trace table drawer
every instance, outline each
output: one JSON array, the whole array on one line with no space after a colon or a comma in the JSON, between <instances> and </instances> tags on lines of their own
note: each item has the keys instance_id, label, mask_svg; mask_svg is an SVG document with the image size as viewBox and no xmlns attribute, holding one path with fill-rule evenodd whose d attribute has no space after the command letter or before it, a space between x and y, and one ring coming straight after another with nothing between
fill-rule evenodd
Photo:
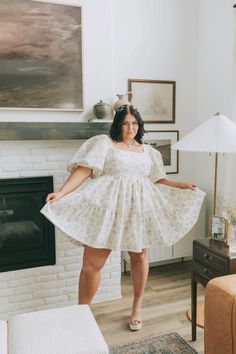
<instances>
[{"instance_id":1,"label":"table drawer","mask_svg":"<svg viewBox=\"0 0 236 354\"><path fill-rule=\"evenodd\" d=\"M218 271L219 271L224 274L227 274L228 270L228 264L227 259L224 258L214 254L210 252L210 251L200 247L197 244L193 249L193 259L199 263L202 263L205 267L209 267Z\"/></svg>"},{"instance_id":2,"label":"table drawer","mask_svg":"<svg viewBox=\"0 0 236 354\"><path fill-rule=\"evenodd\" d=\"M199 276L205 279L208 281L214 278L225 275L225 273L221 273L215 269L211 267L208 265L204 265L200 263L196 262L193 262L193 270L198 273Z\"/></svg>"}]
</instances>

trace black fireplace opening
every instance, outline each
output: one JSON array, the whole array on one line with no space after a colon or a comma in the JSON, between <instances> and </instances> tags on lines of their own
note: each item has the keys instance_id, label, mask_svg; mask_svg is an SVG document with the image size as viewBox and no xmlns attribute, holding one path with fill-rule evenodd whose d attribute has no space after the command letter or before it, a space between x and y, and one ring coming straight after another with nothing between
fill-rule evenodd
<instances>
[{"instance_id":1,"label":"black fireplace opening","mask_svg":"<svg viewBox=\"0 0 236 354\"><path fill-rule=\"evenodd\" d=\"M40 213L40 209L44 206L47 194L53 191L53 176L42 177L0 179L0 272L36 267L55 264L55 227Z\"/></svg>"}]
</instances>

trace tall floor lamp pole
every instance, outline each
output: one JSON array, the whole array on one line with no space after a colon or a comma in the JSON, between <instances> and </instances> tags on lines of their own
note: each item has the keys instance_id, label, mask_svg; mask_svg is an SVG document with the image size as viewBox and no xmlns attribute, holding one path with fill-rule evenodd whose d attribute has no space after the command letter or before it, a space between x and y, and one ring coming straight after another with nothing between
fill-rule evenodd
<instances>
[{"instance_id":1,"label":"tall floor lamp pole","mask_svg":"<svg viewBox=\"0 0 236 354\"><path fill-rule=\"evenodd\" d=\"M218 152L216 152L215 155L215 167L214 184L214 202L213 211L213 215L216 215L216 203L217 189L217 185L218 169Z\"/></svg>"},{"instance_id":2,"label":"tall floor lamp pole","mask_svg":"<svg viewBox=\"0 0 236 354\"><path fill-rule=\"evenodd\" d=\"M213 209L213 215L216 215L216 207L217 191L217 186L218 170L218 152L215 152L215 163L214 184L214 197L213 202L214 200ZM215 115L215 117L219 116L220 114L218 111Z\"/></svg>"}]
</instances>

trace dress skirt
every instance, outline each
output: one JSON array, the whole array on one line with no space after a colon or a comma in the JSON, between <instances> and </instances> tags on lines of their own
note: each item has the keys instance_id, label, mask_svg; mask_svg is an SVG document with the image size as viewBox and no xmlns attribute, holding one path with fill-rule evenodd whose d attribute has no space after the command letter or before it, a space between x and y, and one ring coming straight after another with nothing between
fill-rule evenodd
<instances>
[{"instance_id":1,"label":"dress skirt","mask_svg":"<svg viewBox=\"0 0 236 354\"><path fill-rule=\"evenodd\" d=\"M107 135L100 135L87 140L75 155L67 167L71 173L78 166L90 167L93 172L92 178L88 178L79 188L55 202L48 202L41 211L50 221L64 232L70 241L78 245L86 245L96 248L105 248L113 250L140 252L145 248L161 245L171 246L191 230L198 218L205 193L198 188L194 190L171 187L155 182L166 177L160 153L149 145L144 145L143 153L138 153L116 149Z\"/></svg>"}]
</instances>

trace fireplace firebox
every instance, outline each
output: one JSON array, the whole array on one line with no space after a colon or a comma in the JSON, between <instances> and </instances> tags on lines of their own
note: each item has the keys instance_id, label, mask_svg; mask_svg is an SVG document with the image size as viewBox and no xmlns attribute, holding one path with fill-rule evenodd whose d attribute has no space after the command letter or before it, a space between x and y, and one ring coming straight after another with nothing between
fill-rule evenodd
<instances>
[{"instance_id":1,"label":"fireplace firebox","mask_svg":"<svg viewBox=\"0 0 236 354\"><path fill-rule=\"evenodd\" d=\"M47 194L53 190L53 180L52 176L46 176L44 177L39 177L0 179L0 272L55 264L55 231L54 227L39 211L44 205Z\"/></svg>"}]
</instances>

